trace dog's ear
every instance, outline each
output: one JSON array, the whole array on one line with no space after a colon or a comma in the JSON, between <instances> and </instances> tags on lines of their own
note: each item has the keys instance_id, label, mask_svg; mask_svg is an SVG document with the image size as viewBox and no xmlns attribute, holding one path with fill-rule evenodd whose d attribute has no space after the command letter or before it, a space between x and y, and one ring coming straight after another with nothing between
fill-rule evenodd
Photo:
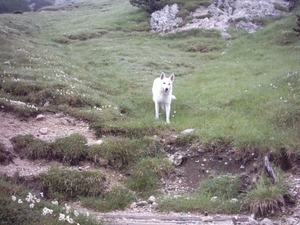
<instances>
[{"instance_id":1,"label":"dog's ear","mask_svg":"<svg viewBox=\"0 0 300 225\"><path fill-rule=\"evenodd\" d=\"M160 76L160 78L162 81L165 77L165 73L163 71Z\"/></svg>"},{"instance_id":2,"label":"dog's ear","mask_svg":"<svg viewBox=\"0 0 300 225\"><path fill-rule=\"evenodd\" d=\"M174 74L173 74L170 76L170 79L173 83L175 76Z\"/></svg>"}]
</instances>

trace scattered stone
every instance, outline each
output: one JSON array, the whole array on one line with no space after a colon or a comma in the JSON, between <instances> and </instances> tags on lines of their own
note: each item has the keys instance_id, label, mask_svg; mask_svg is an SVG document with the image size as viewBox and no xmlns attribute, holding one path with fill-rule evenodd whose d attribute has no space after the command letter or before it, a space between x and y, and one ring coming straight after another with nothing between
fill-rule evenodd
<instances>
[{"instance_id":1,"label":"scattered stone","mask_svg":"<svg viewBox=\"0 0 300 225\"><path fill-rule=\"evenodd\" d=\"M218 199L218 197L216 196L212 197L211 200L212 202L216 202Z\"/></svg>"},{"instance_id":2,"label":"scattered stone","mask_svg":"<svg viewBox=\"0 0 300 225\"><path fill-rule=\"evenodd\" d=\"M10 103L13 105L22 106L26 106L26 103L19 101L10 100Z\"/></svg>"},{"instance_id":3,"label":"scattered stone","mask_svg":"<svg viewBox=\"0 0 300 225\"><path fill-rule=\"evenodd\" d=\"M133 202L130 206L131 209L133 209L137 207L137 203L135 202Z\"/></svg>"},{"instance_id":4,"label":"scattered stone","mask_svg":"<svg viewBox=\"0 0 300 225\"><path fill-rule=\"evenodd\" d=\"M195 130L191 128L189 129L187 129L181 132L183 134L188 134L193 132Z\"/></svg>"},{"instance_id":5,"label":"scattered stone","mask_svg":"<svg viewBox=\"0 0 300 225\"><path fill-rule=\"evenodd\" d=\"M44 107L46 107L50 105L50 103L51 102L47 101L44 103Z\"/></svg>"},{"instance_id":6,"label":"scattered stone","mask_svg":"<svg viewBox=\"0 0 300 225\"><path fill-rule=\"evenodd\" d=\"M154 202L151 204L151 208L155 210L156 208L157 210L158 204L155 202Z\"/></svg>"},{"instance_id":7,"label":"scattered stone","mask_svg":"<svg viewBox=\"0 0 300 225\"><path fill-rule=\"evenodd\" d=\"M38 121L43 120L45 119L45 116L42 114L40 114L36 116L36 120L40 120Z\"/></svg>"},{"instance_id":8,"label":"scattered stone","mask_svg":"<svg viewBox=\"0 0 300 225\"><path fill-rule=\"evenodd\" d=\"M230 200L230 203L237 203L238 201L238 199L234 198Z\"/></svg>"},{"instance_id":9,"label":"scattered stone","mask_svg":"<svg viewBox=\"0 0 300 225\"><path fill-rule=\"evenodd\" d=\"M258 223L254 218L254 214L253 214L249 217L248 218L249 225L258 225Z\"/></svg>"},{"instance_id":10,"label":"scattered stone","mask_svg":"<svg viewBox=\"0 0 300 225\"><path fill-rule=\"evenodd\" d=\"M181 152L176 152L175 154L170 156L169 159L173 164L177 166L181 165L184 160L186 159L186 157L185 153Z\"/></svg>"},{"instance_id":11,"label":"scattered stone","mask_svg":"<svg viewBox=\"0 0 300 225\"><path fill-rule=\"evenodd\" d=\"M151 204L155 203L156 202L156 198L154 196L150 196L148 200L148 203Z\"/></svg>"},{"instance_id":12,"label":"scattered stone","mask_svg":"<svg viewBox=\"0 0 300 225\"><path fill-rule=\"evenodd\" d=\"M204 216L206 217L202 217L202 221L205 222L213 222L213 217L209 216Z\"/></svg>"},{"instance_id":13,"label":"scattered stone","mask_svg":"<svg viewBox=\"0 0 300 225\"><path fill-rule=\"evenodd\" d=\"M261 220L259 224L262 225L273 225L273 222L269 219L268 218L264 218L262 221Z\"/></svg>"},{"instance_id":14,"label":"scattered stone","mask_svg":"<svg viewBox=\"0 0 300 225\"><path fill-rule=\"evenodd\" d=\"M85 144L89 146L94 145L99 145L103 143L103 141L101 140L95 140L97 141L92 141Z\"/></svg>"},{"instance_id":15,"label":"scattered stone","mask_svg":"<svg viewBox=\"0 0 300 225\"><path fill-rule=\"evenodd\" d=\"M46 135L48 133L48 129L46 126L45 128L41 128L39 131L42 135Z\"/></svg>"}]
</instances>

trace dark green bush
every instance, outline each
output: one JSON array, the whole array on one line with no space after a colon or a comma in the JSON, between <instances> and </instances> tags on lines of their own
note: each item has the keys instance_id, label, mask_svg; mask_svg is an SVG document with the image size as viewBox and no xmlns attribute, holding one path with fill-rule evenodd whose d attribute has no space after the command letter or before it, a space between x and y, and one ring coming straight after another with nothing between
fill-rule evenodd
<instances>
[{"instance_id":1,"label":"dark green bush","mask_svg":"<svg viewBox=\"0 0 300 225\"><path fill-rule=\"evenodd\" d=\"M139 8L140 8L145 11L149 13L153 13L153 12L161 9L165 6L168 4L166 3L170 0L129 0L130 4Z\"/></svg>"}]
</instances>

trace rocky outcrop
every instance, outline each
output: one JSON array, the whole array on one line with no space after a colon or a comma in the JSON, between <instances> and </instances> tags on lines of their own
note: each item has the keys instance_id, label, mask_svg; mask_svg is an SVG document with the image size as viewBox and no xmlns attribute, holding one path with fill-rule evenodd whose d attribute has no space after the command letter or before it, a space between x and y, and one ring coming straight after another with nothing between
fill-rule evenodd
<instances>
[{"instance_id":1,"label":"rocky outcrop","mask_svg":"<svg viewBox=\"0 0 300 225\"><path fill-rule=\"evenodd\" d=\"M177 6L167 6L162 10L153 13L151 17L150 24L153 30L161 32L181 30L185 30L193 28L216 29L220 31L223 37L227 37L230 36L227 31L228 28L232 23L235 27L247 30L249 32L254 32L262 27L261 25L253 21L254 18L259 17L275 16L287 14L287 9L289 6L289 1L281 0L215 0L209 7L200 6L195 12L191 13L192 19L190 22L183 26L179 27L179 24L183 19L176 17L178 10Z\"/></svg>"}]
</instances>

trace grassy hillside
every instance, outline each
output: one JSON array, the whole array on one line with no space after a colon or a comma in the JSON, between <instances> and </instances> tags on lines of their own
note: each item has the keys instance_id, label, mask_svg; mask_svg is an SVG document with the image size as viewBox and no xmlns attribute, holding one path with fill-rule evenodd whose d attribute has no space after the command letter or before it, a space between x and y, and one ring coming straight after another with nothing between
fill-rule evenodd
<instances>
[{"instance_id":1,"label":"grassy hillside","mask_svg":"<svg viewBox=\"0 0 300 225\"><path fill-rule=\"evenodd\" d=\"M254 147L262 151L287 152L299 154L300 120L300 67L299 58L300 40L292 29L296 24L295 12L299 11L299 6L290 15L267 21L265 28L251 34L233 28L229 29L232 38L223 40L217 31L196 29L172 34L158 34L150 32L147 14L130 5L128 0L92 0L84 3L57 8L49 6L46 11L16 15L0 15L0 100L1 110L14 111L23 116L29 116L48 111L52 112L61 111L86 120L99 136L105 134L113 144L121 133L125 144L137 141L131 147L149 149L149 138L156 134L163 135L169 132L179 132L188 128L196 129L192 135L182 135L181 141L191 143L201 143L209 145L215 143L242 149L250 149ZM154 120L154 105L152 101L151 90L153 79L159 76L162 71L169 75L174 73L175 77L173 94L178 98L172 104L171 125L165 124L163 112L159 120ZM27 107L12 105L9 100L26 102ZM157 155L146 151L142 153L145 157ZM137 162L136 156L129 156Z\"/></svg>"},{"instance_id":2,"label":"grassy hillside","mask_svg":"<svg viewBox=\"0 0 300 225\"><path fill-rule=\"evenodd\" d=\"M251 145L280 148L288 146L295 151L298 147L299 129L298 101L299 47L299 39L292 30L295 25L295 15L284 17L272 22L265 28L253 34L249 34L234 29L230 30L233 37L229 40L221 39L217 31L192 30L179 33L162 35L149 32L146 14L133 7L126 0L112 3L105 1L86 3L56 11L50 11L20 15L1 15L1 104L8 104L4 99L19 100L38 107L39 111L50 110L62 110L77 116L81 116L92 122L100 135L104 130L123 129L141 129L145 128L182 130L188 128L194 128L201 141L206 142L215 139L229 139L234 145L243 146ZM158 121L153 120L153 104L151 100L151 90L152 80L159 75L163 71L168 74L175 73L174 93L178 99L173 103L172 124L166 127L162 119ZM38 113L34 110L27 109L28 113ZM42 107L48 101L50 106Z\"/></svg>"}]
</instances>

